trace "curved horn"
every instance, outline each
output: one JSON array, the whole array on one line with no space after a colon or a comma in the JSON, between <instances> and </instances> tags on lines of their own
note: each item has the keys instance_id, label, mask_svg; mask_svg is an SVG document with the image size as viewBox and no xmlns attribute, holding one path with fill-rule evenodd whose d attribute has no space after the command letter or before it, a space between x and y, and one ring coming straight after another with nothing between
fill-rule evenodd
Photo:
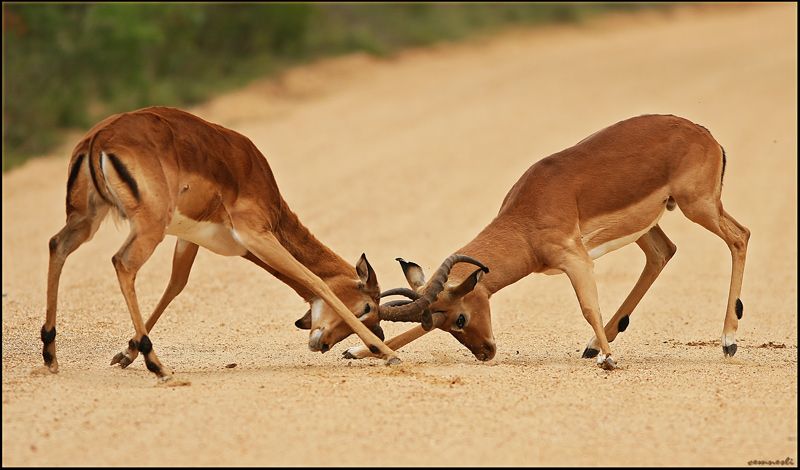
<instances>
[{"instance_id":1,"label":"curved horn","mask_svg":"<svg viewBox=\"0 0 800 470\"><path fill-rule=\"evenodd\" d=\"M481 268L486 273L490 272L488 268L475 259L465 255L453 254L446 259L433 275L426 288L416 300L399 305L380 305L379 316L382 320L406 322L421 322L423 327L427 332L434 326L429 307L443 289L452 268L455 264L462 262L473 264Z\"/></svg>"},{"instance_id":2,"label":"curved horn","mask_svg":"<svg viewBox=\"0 0 800 470\"><path fill-rule=\"evenodd\" d=\"M419 294L411 289L405 288L395 288L382 292L380 295L381 298L396 295L401 295L406 297L412 300L417 300L420 296Z\"/></svg>"},{"instance_id":3,"label":"curved horn","mask_svg":"<svg viewBox=\"0 0 800 470\"><path fill-rule=\"evenodd\" d=\"M393 307L406 305L411 303L413 301L407 300L393 300L395 301L390 301L385 303L381 305L381 308L389 307ZM385 319L382 315L380 319ZM414 320L409 320L412 321Z\"/></svg>"},{"instance_id":4,"label":"curved horn","mask_svg":"<svg viewBox=\"0 0 800 470\"><path fill-rule=\"evenodd\" d=\"M444 283L447 281L450 271L455 264L462 262L472 264L479 267L484 273L488 273L489 269L480 262L466 255L454 254L446 259L432 277L423 295L425 298L429 298L431 303L444 288Z\"/></svg>"},{"instance_id":5,"label":"curved horn","mask_svg":"<svg viewBox=\"0 0 800 470\"><path fill-rule=\"evenodd\" d=\"M484 274L483 268L479 268L472 273L457 286L451 287L448 290L447 294L451 300L461 298L473 290Z\"/></svg>"}]
</instances>

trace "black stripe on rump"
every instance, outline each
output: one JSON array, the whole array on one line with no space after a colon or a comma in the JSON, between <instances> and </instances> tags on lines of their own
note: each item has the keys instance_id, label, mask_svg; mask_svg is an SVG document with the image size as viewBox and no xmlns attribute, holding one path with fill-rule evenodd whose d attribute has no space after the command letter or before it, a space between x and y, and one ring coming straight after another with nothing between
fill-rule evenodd
<instances>
[{"instance_id":1,"label":"black stripe on rump","mask_svg":"<svg viewBox=\"0 0 800 470\"><path fill-rule=\"evenodd\" d=\"M724 178L726 163L726 154L724 149L721 145L720 147L722 151L722 165L721 182L721 184Z\"/></svg>"},{"instance_id":2,"label":"black stripe on rump","mask_svg":"<svg viewBox=\"0 0 800 470\"><path fill-rule=\"evenodd\" d=\"M140 201L140 196L137 184L128 170L125 166L117 156L113 154L107 154L108 157L115 169L118 174L123 181L127 185L137 201Z\"/></svg>"},{"instance_id":3,"label":"black stripe on rump","mask_svg":"<svg viewBox=\"0 0 800 470\"><path fill-rule=\"evenodd\" d=\"M81 165L85 156L84 154L79 154L73 165L70 170L67 185L67 195L69 195L72 187L77 177L80 170Z\"/></svg>"}]
</instances>

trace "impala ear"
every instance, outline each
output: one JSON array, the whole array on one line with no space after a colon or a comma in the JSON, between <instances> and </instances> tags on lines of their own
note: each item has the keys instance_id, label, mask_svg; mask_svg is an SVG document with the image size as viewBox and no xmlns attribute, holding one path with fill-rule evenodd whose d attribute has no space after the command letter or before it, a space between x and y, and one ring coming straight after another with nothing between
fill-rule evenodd
<instances>
[{"instance_id":1,"label":"impala ear","mask_svg":"<svg viewBox=\"0 0 800 470\"><path fill-rule=\"evenodd\" d=\"M358 275L364 286L365 291L375 297L380 296L380 289L378 283L376 274L366 258L365 254L362 254L355 266Z\"/></svg>"},{"instance_id":2,"label":"impala ear","mask_svg":"<svg viewBox=\"0 0 800 470\"><path fill-rule=\"evenodd\" d=\"M309 309L304 315L295 322L295 326L300 329L309 330L311 329L312 320L311 319L311 310Z\"/></svg>"},{"instance_id":3,"label":"impala ear","mask_svg":"<svg viewBox=\"0 0 800 470\"><path fill-rule=\"evenodd\" d=\"M457 286L448 289L449 298L454 300L464 296L473 290L484 274L484 268L479 268L471 274Z\"/></svg>"},{"instance_id":4,"label":"impala ear","mask_svg":"<svg viewBox=\"0 0 800 470\"><path fill-rule=\"evenodd\" d=\"M406 261L401 258L395 258L400 264L408 283L413 289L417 289L425 284L425 278L424 273L421 267L415 263Z\"/></svg>"}]
</instances>

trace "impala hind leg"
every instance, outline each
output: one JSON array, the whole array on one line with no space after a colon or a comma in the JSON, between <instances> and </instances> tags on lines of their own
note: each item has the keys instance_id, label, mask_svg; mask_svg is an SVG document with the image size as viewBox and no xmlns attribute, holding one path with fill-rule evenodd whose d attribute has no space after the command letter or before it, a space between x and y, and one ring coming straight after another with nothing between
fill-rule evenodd
<instances>
[{"instance_id":1,"label":"impala hind leg","mask_svg":"<svg viewBox=\"0 0 800 470\"><path fill-rule=\"evenodd\" d=\"M566 258L560 269L566 273L570 280L576 293L583 315L594 331L601 352L597 358L598 365L604 369L611 370L617 366L611 355L611 350L603 326L599 305L597 289L593 273L593 264L586 250L578 250L571 253L566 253Z\"/></svg>"},{"instance_id":2,"label":"impala hind leg","mask_svg":"<svg viewBox=\"0 0 800 470\"><path fill-rule=\"evenodd\" d=\"M250 251L265 263L284 275L295 280L321 298L339 314L346 323L370 349L381 354L388 364L392 364L400 362L396 354L362 323L355 316L342 302L321 279L293 257L290 252L286 250L272 233L261 230L250 228L245 221L239 221L236 231L246 249Z\"/></svg>"},{"instance_id":3,"label":"impala hind leg","mask_svg":"<svg viewBox=\"0 0 800 470\"><path fill-rule=\"evenodd\" d=\"M149 258L158 244L163 240L165 234L164 230L165 224L143 213L137 220L131 220L132 231L129 237L120 249L112 258L112 262L116 271L120 286L128 308L135 330L135 335L130 344L131 349L135 349L144 354L144 358L147 369L154 373L163 381L171 379L171 372L162 365L153 350L152 343L147 335L147 329L141 315L135 291L135 280L137 272Z\"/></svg>"},{"instance_id":4,"label":"impala hind leg","mask_svg":"<svg viewBox=\"0 0 800 470\"><path fill-rule=\"evenodd\" d=\"M613 342L617 335L627 329L631 315L638 304L654 282L668 262L676 252L677 248L657 224L635 242L645 254L646 258L645 266L636 284L614 315L605 326L604 330L608 341ZM599 352L597 338L593 337L589 342L581 357L588 358L594 358Z\"/></svg>"},{"instance_id":5,"label":"impala hind leg","mask_svg":"<svg viewBox=\"0 0 800 470\"><path fill-rule=\"evenodd\" d=\"M747 228L740 224L723 210L721 200L685 204L678 200L679 207L689 219L719 236L728 245L732 258L732 269L727 306L721 342L724 356L733 356L737 350L735 335L738 328L738 321L743 317L743 304L740 299L747 248L750 232Z\"/></svg>"},{"instance_id":6,"label":"impala hind leg","mask_svg":"<svg viewBox=\"0 0 800 470\"><path fill-rule=\"evenodd\" d=\"M169 282L158 304L146 322L145 327L147 334L151 331L157 321L173 299L182 292L187 283L189 275L199 247L195 244L182 239L178 239L174 249L172 270ZM124 369L135 360L139 353L138 345L134 336L129 342L126 350L115 355L111 361L111 365L119 364Z\"/></svg>"},{"instance_id":7,"label":"impala hind leg","mask_svg":"<svg viewBox=\"0 0 800 470\"><path fill-rule=\"evenodd\" d=\"M43 343L42 354L45 366L53 373L58 373L58 365L55 340L56 334L56 318L58 290L61 272L67 257L86 241L90 240L99 227L100 223L107 213L108 207L97 208L91 207L86 210L72 210L68 215L66 225L55 235L49 240L49 260L47 290L46 320L41 330L41 339Z\"/></svg>"}]
</instances>

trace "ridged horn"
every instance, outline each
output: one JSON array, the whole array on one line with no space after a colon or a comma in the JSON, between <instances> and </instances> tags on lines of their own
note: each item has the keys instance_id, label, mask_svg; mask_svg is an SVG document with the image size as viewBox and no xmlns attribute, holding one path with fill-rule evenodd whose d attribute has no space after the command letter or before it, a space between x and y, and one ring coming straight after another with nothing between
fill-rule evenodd
<instances>
[{"instance_id":1,"label":"ridged horn","mask_svg":"<svg viewBox=\"0 0 800 470\"><path fill-rule=\"evenodd\" d=\"M429 307L442 291L452 268L455 264L463 262L475 265L482 269L484 273L488 273L489 269L477 260L466 255L454 254L446 259L434 274L423 292L419 294L419 298L399 305L394 301L380 306L379 311L379 318L383 320L401 322L417 322L422 324L423 328L427 331L434 327Z\"/></svg>"},{"instance_id":2,"label":"ridged horn","mask_svg":"<svg viewBox=\"0 0 800 470\"><path fill-rule=\"evenodd\" d=\"M413 300L420 298L420 294L411 289L407 288L395 288L383 292L379 295L382 298L395 295L401 295Z\"/></svg>"}]
</instances>

